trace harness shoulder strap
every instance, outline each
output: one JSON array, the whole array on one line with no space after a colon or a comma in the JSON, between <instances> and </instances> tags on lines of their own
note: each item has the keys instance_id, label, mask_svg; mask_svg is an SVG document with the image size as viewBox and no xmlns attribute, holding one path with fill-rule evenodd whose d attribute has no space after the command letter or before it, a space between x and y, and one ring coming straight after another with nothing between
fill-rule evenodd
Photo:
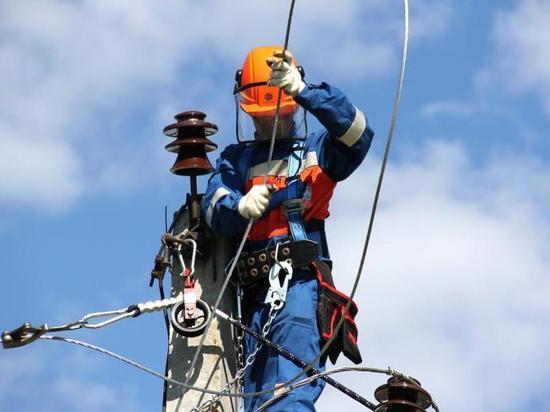
<instances>
[{"instance_id":1,"label":"harness shoulder strap","mask_svg":"<svg viewBox=\"0 0 550 412\"><path fill-rule=\"evenodd\" d=\"M288 158L287 164L286 199L283 204L283 208L286 214L288 221L290 233L294 241L306 240L307 236L303 219L303 198L304 188L300 181L299 174L303 159L304 149L300 142L294 142L293 149Z\"/></svg>"},{"instance_id":2,"label":"harness shoulder strap","mask_svg":"<svg viewBox=\"0 0 550 412\"><path fill-rule=\"evenodd\" d=\"M293 143L292 150L287 159L287 172L286 187L276 192L273 197L268 207L268 211L273 209L281 205L287 217L288 221L290 234L293 240L306 240L307 236L303 219L303 196L306 188L305 184L301 181L299 175L303 160L304 154L303 142L298 141ZM248 169L255 150L254 145L249 145L244 148L239 158L237 167L244 184L247 179Z\"/></svg>"}]
</instances>

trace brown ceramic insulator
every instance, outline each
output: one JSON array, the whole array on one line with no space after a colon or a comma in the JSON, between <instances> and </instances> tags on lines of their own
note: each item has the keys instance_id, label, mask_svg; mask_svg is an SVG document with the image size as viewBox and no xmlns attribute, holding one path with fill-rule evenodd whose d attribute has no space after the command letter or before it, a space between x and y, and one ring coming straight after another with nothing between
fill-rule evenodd
<instances>
[{"instance_id":1,"label":"brown ceramic insulator","mask_svg":"<svg viewBox=\"0 0 550 412\"><path fill-rule=\"evenodd\" d=\"M209 136L217 133L218 127L213 123L204 121L206 114L199 111L185 111L174 116L177 122L166 126L163 130L164 134L170 137L186 137L188 132L204 131L203 136Z\"/></svg>"},{"instance_id":2,"label":"brown ceramic insulator","mask_svg":"<svg viewBox=\"0 0 550 412\"><path fill-rule=\"evenodd\" d=\"M411 403L416 406L419 410L423 410L431 406L432 402L430 394L420 386L420 383L414 384L401 378L390 378L387 384L378 387L375 391L375 398L380 402L384 403L390 401L402 401ZM403 411L409 411L413 412L417 409L403 409ZM401 409L389 409L386 411L401 411Z\"/></svg>"},{"instance_id":3,"label":"brown ceramic insulator","mask_svg":"<svg viewBox=\"0 0 550 412\"><path fill-rule=\"evenodd\" d=\"M183 150L179 152L176 160L170 171L175 174L181 176L196 176L211 173L214 169L214 168L205 154L204 150L200 153L191 153Z\"/></svg>"},{"instance_id":4,"label":"brown ceramic insulator","mask_svg":"<svg viewBox=\"0 0 550 412\"><path fill-rule=\"evenodd\" d=\"M204 148L204 152L209 152L213 151L219 146L207 138L183 138L181 139L177 139L170 143L165 146L166 150L173 153L178 153L181 148L191 148L192 146L196 146L200 148Z\"/></svg>"},{"instance_id":5,"label":"brown ceramic insulator","mask_svg":"<svg viewBox=\"0 0 550 412\"><path fill-rule=\"evenodd\" d=\"M413 402L402 400L390 400L382 403L376 407L375 412L426 412L426 410L420 407Z\"/></svg>"},{"instance_id":6,"label":"brown ceramic insulator","mask_svg":"<svg viewBox=\"0 0 550 412\"><path fill-rule=\"evenodd\" d=\"M170 170L173 174L184 176L196 176L211 173L214 169L207 156L206 153L216 149L217 145L205 137L215 134L218 129L216 125L205 121L206 115L199 111L186 111L175 116L177 122L169 125L164 128L163 133L169 136L177 139L165 146L166 150L178 154L175 162Z\"/></svg>"}]
</instances>

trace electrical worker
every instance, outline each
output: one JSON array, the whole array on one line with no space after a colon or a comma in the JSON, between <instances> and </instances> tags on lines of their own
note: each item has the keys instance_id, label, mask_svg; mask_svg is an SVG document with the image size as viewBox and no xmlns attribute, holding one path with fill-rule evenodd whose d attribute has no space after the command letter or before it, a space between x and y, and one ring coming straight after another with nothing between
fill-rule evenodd
<instances>
[{"instance_id":1,"label":"electrical worker","mask_svg":"<svg viewBox=\"0 0 550 412\"><path fill-rule=\"evenodd\" d=\"M217 161L216 169L210 178L202 206L205 219L210 228L221 235L238 238L243 235L250 219L255 219L237 268L243 284L243 317L248 326L260 332L267 320L270 306L264 302L269 285L267 273L272 265L277 242L286 247L280 248L294 268L285 303L272 322L267 338L309 363L317 356L333 325L327 317L342 308L328 305L331 311L327 316L327 306L321 305L320 285L329 285L331 281L323 282L320 271L330 278L331 263L324 228L324 221L329 215L328 205L337 182L344 180L358 167L366 155L374 135L363 113L351 103L340 90L325 83L305 84L303 70L288 51L283 55L280 45L254 48L247 56L241 70L237 71L235 89L237 110L242 111L253 121L255 131L253 139L228 146ZM295 377L302 369L270 349L263 346L244 376L244 393L273 389ZM268 411L315 411L314 404L323 389L324 381L318 379L291 392L270 407ZM354 324L345 323L342 332L327 353L313 366L323 371L327 355L333 362L341 351L356 363L362 362L356 344L357 332ZM313 114L324 129L298 137L300 107ZM275 144L266 182L264 182L277 103L278 88L282 90ZM274 394L245 398L245 411L254 411ZM244 338L244 359L256 348L256 340L247 334ZM350 315L355 316L356 307L352 305ZM325 315L318 319L319 313L324 311ZM311 244L316 247L312 255Z\"/></svg>"}]
</instances>

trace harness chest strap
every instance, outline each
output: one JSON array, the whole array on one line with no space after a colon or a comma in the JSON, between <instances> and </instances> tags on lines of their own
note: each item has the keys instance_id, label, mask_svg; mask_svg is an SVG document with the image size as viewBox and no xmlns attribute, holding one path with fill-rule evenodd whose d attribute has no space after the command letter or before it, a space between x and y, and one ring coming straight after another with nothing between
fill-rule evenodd
<instances>
[{"instance_id":1,"label":"harness chest strap","mask_svg":"<svg viewBox=\"0 0 550 412\"><path fill-rule=\"evenodd\" d=\"M308 185L301 181L299 175L304 155L304 151L303 142L297 141L293 143L292 150L287 159L287 170L286 187L276 191L273 195L270 201L265 213L267 213L276 208L281 206L288 220L289 230L292 240L307 240L307 233L303 219L303 212L304 208L303 201L303 197ZM245 179L250 161L255 151L253 144L245 148L239 159L238 168L242 178Z\"/></svg>"}]
</instances>

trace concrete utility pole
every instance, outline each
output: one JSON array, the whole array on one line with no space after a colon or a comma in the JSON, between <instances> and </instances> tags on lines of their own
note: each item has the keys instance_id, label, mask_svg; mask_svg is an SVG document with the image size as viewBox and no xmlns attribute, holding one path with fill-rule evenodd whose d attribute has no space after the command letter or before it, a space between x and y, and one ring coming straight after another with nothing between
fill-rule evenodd
<instances>
[{"instance_id":1,"label":"concrete utility pole","mask_svg":"<svg viewBox=\"0 0 550 412\"><path fill-rule=\"evenodd\" d=\"M202 351L189 384L214 390L221 390L225 384L233 379L236 369L235 338L231 326L218 318L214 318L207 334ZM225 277L223 269L229 258L230 247L225 239L215 238L215 247L209 261L197 260L195 271L198 287L198 291L201 295L201 299L212 304L215 302ZM168 376L179 381L184 381L197 347L202 336L187 338L177 334L171 325L168 361ZM188 412L198 405L210 399L211 395L193 391L184 392L183 387L172 385L167 385L165 412ZM220 310L229 314L235 313L236 299L234 288L230 286L220 304ZM236 398L223 397L217 407L213 411L237 412L238 408ZM180 276L172 275L172 297L180 294L182 290L182 280ZM177 234L188 227L186 214L176 224L174 233ZM174 273L179 273L181 268L176 267ZM213 269L217 269L217 273L213 273Z\"/></svg>"},{"instance_id":2,"label":"concrete utility pole","mask_svg":"<svg viewBox=\"0 0 550 412\"><path fill-rule=\"evenodd\" d=\"M164 147L169 151L177 154L177 159L171 169L172 174L190 177L190 192L187 196L185 211L176 216L172 233L175 237L187 229L193 232L193 237L197 243L197 256L194 275L196 282L192 292L203 301L212 304L216 301L225 277L225 266L230 258L231 246L227 240L213 235L206 227L201 215L200 204L202 196L197 193L197 176L211 173L213 168L205 153L216 149L217 145L207 138L217 132L218 128L215 124L205 121L206 114L196 111L187 111L174 116L177 122L164 127L163 134L176 139ZM205 338L202 349L189 382L190 385L220 391L228 382L232 381L236 371L235 337L231 325L214 317ZM167 364L167 376L184 383L193 358L202 336L192 337L180 335L170 323L169 349ZM209 400L213 396L195 391L187 391L180 386L168 384L165 388L164 411L169 412L187 412ZM181 264L174 258L171 295L176 297L189 287L184 285ZM234 287L229 286L218 309L235 317L236 298ZM209 411L226 411L237 412L238 408L236 398L222 397Z\"/></svg>"}]
</instances>

